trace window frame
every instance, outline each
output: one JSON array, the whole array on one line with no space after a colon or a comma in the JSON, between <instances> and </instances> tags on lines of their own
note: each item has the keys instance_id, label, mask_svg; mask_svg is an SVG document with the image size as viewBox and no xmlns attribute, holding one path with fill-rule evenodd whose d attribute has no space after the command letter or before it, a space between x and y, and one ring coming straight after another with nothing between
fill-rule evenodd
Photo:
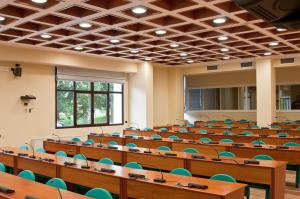
<instances>
[{"instance_id":1,"label":"window frame","mask_svg":"<svg viewBox=\"0 0 300 199\"><path fill-rule=\"evenodd\" d=\"M60 89L57 88L57 82L64 79L61 79L55 78L55 129L59 129L78 128L92 127L109 126L113 126L124 125L124 84L119 83L122 85L122 91L110 91L109 84L108 86L108 90L106 91L95 91L94 88L94 82L90 82L91 89L89 91L81 90L76 90L76 81L72 80L69 81L73 81L73 86L72 90ZM73 122L73 126L69 126L59 127L57 126L58 120L57 122L58 117L57 102L57 92L60 91L65 91L72 92L74 93L73 98L73 117L74 121ZM77 122L77 93L90 94L91 98L91 107L90 109L91 113L90 115L91 123L89 124L78 125ZM106 123L96 124L94 122L94 98L95 94L105 94L107 98L107 109L106 111L107 121ZM122 123L120 123L110 124L110 118L109 114L110 106L110 94L115 94L113 93L121 94L122 96ZM108 82L104 82L108 84L110 83Z\"/></svg>"}]
</instances>

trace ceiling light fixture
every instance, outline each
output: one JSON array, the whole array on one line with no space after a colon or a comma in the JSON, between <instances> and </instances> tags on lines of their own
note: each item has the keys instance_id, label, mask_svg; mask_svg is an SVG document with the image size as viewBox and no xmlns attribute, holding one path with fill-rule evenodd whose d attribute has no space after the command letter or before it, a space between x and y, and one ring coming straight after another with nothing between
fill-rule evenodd
<instances>
[{"instance_id":1,"label":"ceiling light fixture","mask_svg":"<svg viewBox=\"0 0 300 199\"><path fill-rule=\"evenodd\" d=\"M32 2L40 4L47 3L48 0L31 0Z\"/></svg>"},{"instance_id":2,"label":"ceiling light fixture","mask_svg":"<svg viewBox=\"0 0 300 199\"><path fill-rule=\"evenodd\" d=\"M53 37L52 36L48 34L44 33L45 34L41 34L40 37L45 39L49 39Z\"/></svg>"},{"instance_id":3,"label":"ceiling light fixture","mask_svg":"<svg viewBox=\"0 0 300 199\"><path fill-rule=\"evenodd\" d=\"M226 36L222 36L218 37L218 40L220 41L224 41L228 40L228 37Z\"/></svg>"},{"instance_id":4,"label":"ceiling light fixture","mask_svg":"<svg viewBox=\"0 0 300 199\"><path fill-rule=\"evenodd\" d=\"M111 43L115 44L120 43L120 40L116 39L111 39L110 42Z\"/></svg>"},{"instance_id":5,"label":"ceiling light fixture","mask_svg":"<svg viewBox=\"0 0 300 199\"><path fill-rule=\"evenodd\" d=\"M224 60L229 60L231 58L228 56L223 57Z\"/></svg>"},{"instance_id":6,"label":"ceiling light fixture","mask_svg":"<svg viewBox=\"0 0 300 199\"><path fill-rule=\"evenodd\" d=\"M190 64L193 63L195 62L192 60L189 60L186 62Z\"/></svg>"},{"instance_id":7,"label":"ceiling light fixture","mask_svg":"<svg viewBox=\"0 0 300 199\"><path fill-rule=\"evenodd\" d=\"M223 48L219 50L222 52L228 52L230 50L227 48Z\"/></svg>"},{"instance_id":8,"label":"ceiling light fixture","mask_svg":"<svg viewBox=\"0 0 300 199\"><path fill-rule=\"evenodd\" d=\"M176 48L179 47L179 44L175 43L174 43L170 44L171 49L172 48Z\"/></svg>"},{"instance_id":9,"label":"ceiling light fixture","mask_svg":"<svg viewBox=\"0 0 300 199\"><path fill-rule=\"evenodd\" d=\"M151 61L153 59L149 57L146 57L145 60L147 61Z\"/></svg>"},{"instance_id":10,"label":"ceiling light fixture","mask_svg":"<svg viewBox=\"0 0 300 199\"><path fill-rule=\"evenodd\" d=\"M158 35L163 35L167 33L167 31L162 29L158 30L157 30L154 32Z\"/></svg>"},{"instance_id":11,"label":"ceiling light fixture","mask_svg":"<svg viewBox=\"0 0 300 199\"><path fill-rule=\"evenodd\" d=\"M132 12L135 14L143 14L147 12L147 9L145 7L141 6L137 6L133 8L132 7Z\"/></svg>"},{"instance_id":12,"label":"ceiling light fixture","mask_svg":"<svg viewBox=\"0 0 300 199\"><path fill-rule=\"evenodd\" d=\"M275 29L279 32L283 32L288 30L284 28L283 28L279 28Z\"/></svg>"},{"instance_id":13,"label":"ceiling light fixture","mask_svg":"<svg viewBox=\"0 0 300 199\"><path fill-rule=\"evenodd\" d=\"M180 53L181 58L182 57L184 57L188 56L188 54L184 52L182 53Z\"/></svg>"},{"instance_id":14,"label":"ceiling light fixture","mask_svg":"<svg viewBox=\"0 0 300 199\"><path fill-rule=\"evenodd\" d=\"M131 50L130 53L135 54L139 53L139 50L134 49L136 50Z\"/></svg>"},{"instance_id":15,"label":"ceiling light fixture","mask_svg":"<svg viewBox=\"0 0 300 199\"><path fill-rule=\"evenodd\" d=\"M4 21L6 18L2 16L0 16L0 21Z\"/></svg>"},{"instance_id":16,"label":"ceiling light fixture","mask_svg":"<svg viewBox=\"0 0 300 199\"><path fill-rule=\"evenodd\" d=\"M90 23L86 22L82 22L78 25L82 28L91 28L92 26Z\"/></svg>"},{"instance_id":17,"label":"ceiling light fixture","mask_svg":"<svg viewBox=\"0 0 300 199\"><path fill-rule=\"evenodd\" d=\"M269 56L273 54L270 52L266 52L265 51L264 56Z\"/></svg>"},{"instance_id":18,"label":"ceiling light fixture","mask_svg":"<svg viewBox=\"0 0 300 199\"><path fill-rule=\"evenodd\" d=\"M83 50L83 48L84 47L78 46L73 49L79 51Z\"/></svg>"},{"instance_id":19,"label":"ceiling light fixture","mask_svg":"<svg viewBox=\"0 0 300 199\"><path fill-rule=\"evenodd\" d=\"M217 18L213 20L213 23L216 24L222 24L226 22L228 20L224 17L219 17L221 18Z\"/></svg>"},{"instance_id":20,"label":"ceiling light fixture","mask_svg":"<svg viewBox=\"0 0 300 199\"><path fill-rule=\"evenodd\" d=\"M270 41L269 46L275 46L279 45L279 42L271 42Z\"/></svg>"}]
</instances>

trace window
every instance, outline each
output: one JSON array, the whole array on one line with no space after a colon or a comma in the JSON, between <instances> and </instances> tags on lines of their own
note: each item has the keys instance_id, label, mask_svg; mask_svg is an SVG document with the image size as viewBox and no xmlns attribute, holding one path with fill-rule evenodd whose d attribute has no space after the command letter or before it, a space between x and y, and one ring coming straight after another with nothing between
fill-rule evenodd
<instances>
[{"instance_id":1,"label":"window","mask_svg":"<svg viewBox=\"0 0 300 199\"><path fill-rule=\"evenodd\" d=\"M229 87L227 88L191 88L185 91L185 96L186 98L185 103L186 110L190 111L195 110L256 110L256 87Z\"/></svg>"},{"instance_id":2,"label":"window","mask_svg":"<svg viewBox=\"0 0 300 199\"><path fill-rule=\"evenodd\" d=\"M56 95L57 93L56 102L56 128L84 127L107 125L118 125L123 124L123 84L117 83L94 82L82 81L58 80L56 82Z\"/></svg>"},{"instance_id":3,"label":"window","mask_svg":"<svg viewBox=\"0 0 300 199\"><path fill-rule=\"evenodd\" d=\"M277 110L299 110L300 108L300 85L278 85L276 88L276 98Z\"/></svg>"}]
</instances>

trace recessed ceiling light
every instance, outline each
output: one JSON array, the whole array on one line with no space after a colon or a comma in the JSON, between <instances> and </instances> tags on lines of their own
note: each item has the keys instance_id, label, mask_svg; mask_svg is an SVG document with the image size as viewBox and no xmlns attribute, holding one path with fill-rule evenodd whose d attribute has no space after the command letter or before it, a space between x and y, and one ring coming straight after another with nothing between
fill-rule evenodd
<instances>
[{"instance_id":1,"label":"recessed ceiling light","mask_svg":"<svg viewBox=\"0 0 300 199\"><path fill-rule=\"evenodd\" d=\"M225 23L227 19L224 17L220 17L222 18L217 18L213 20L213 23L217 24L221 24Z\"/></svg>"},{"instance_id":2,"label":"recessed ceiling light","mask_svg":"<svg viewBox=\"0 0 300 199\"><path fill-rule=\"evenodd\" d=\"M227 48L223 48L219 50L222 52L228 52L230 50Z\"/></svg>"},{"instance_id":3,"label":"recessed ceiling light","mask_svg":"<svg viewBox=\"0 0 300 199\"><path fill-rule=\"evenodd\" d=\"M53 37L52 36L48 34L44 33L46 34L42 34L39 36L45 39L49 39Z\"/></svg>"},{"instance_id":4,"label":"recessed ceiling light","mask_svg":"<svg viewBox=\"0 0 300 199\"><path fill-rule=\"evenodd\" d=\"M224 60L227 60L231 58L228 56L223 57Z\"/></svg>"},{"instance_id":5,"label":"recessed ceiling light","mask_svg":"<svg viewBox=\"0 0 300 199\"><path fill-rule=\"evenodd\" d=\"M89 23L87 22L86 22L82 22L78 25L83 28L89 28L93 26Z\"/></svg>"},{"instance_id":6,"label":"recessed ceiling light","mask_svg":"<svg viewBox=\"0 0 300 199\"><path fill-rule=\"evenodd\" d=\"M189 60L186 62L190 64L193 63L195 62L192 60Z\"/></svg>"},{"instance_id":7,"label":"recessed ceiling light","mask_svg":"<svg viewBox=\"0 0 300 199\"><path fill-rule=\"evenodd\" d=\"M175 43L173 43L169 45L171 46L169 47L175 48L179 47L179 44Z\"/></svg>"},{"instance_id":8,"label":"recessed ceiling light","mask_svg":"<svg viewBox=\"0 0 300 199\"><path fill-rule=\"evenodd\" d=\"M167 33L167 31L162 29L158 30L157 30L154 32L158 35L163 35Z\"/></svg>"},{"instance_id":9,"label":"recessed ceiling light","mask_svg":"<svg viewBox=\"0 0 300 199\"><path fill-rule=\"evenodd\" d=\"M75 50L79 51L83 50L83 47L79 46L78 46L74 48Z\"/></svg>"},{"instance_id":10,"label":"recessed ceiling light","mask_svg":"<svg viewBox=\"0 0 300 199\"><path fill-rule=\"evenodd\" d=\"M279 32L283 32L288 30L284 28L283 28L279 28L275 29Z\"/></svg>"},{"instance_id":11,"label":"recessed ceiling light","mask_svg":"<svg viewBox=\"0 0 300 199\"><path fill-rule=\"evenodd\" d=\"M120 40L116 39L112 39L111 38L110 43L117 44L115 43L120 43Z\"/></svg>"},{"instance_id":12,"label":"recessed ceiling light","mask_svg":"<svg viewBox=\"0 0 300 199\"><path fill-rule=\"evenodd\" d=\"M46 3L48 0L31 0L32 2L40 4Z\"/></svg>"},{"instance_id":13,"label":"recessed ceiling light","mask_svg":"<svg viewBox=\"0 0 300 199\"><path fill-rule=\"evenodd\" d=\"M223 41L228 40L228 37L226 36L222 36L218 37L219 42L220 41Z\"/></svg>"},{"instance_id":14,"label":"recessed ceiling light","mask_svg":"<svg viewBox=\"0 0 300 199\"><path fill-rule=\"evenodd\" d=\"M279 42L271 42L270 41L269 46L275 46L279 45Z\"/></svg>"},{"instance_id":15,"label":"recessed ceiling light","mask_svg":"<svg viewBox=\"0 0 300 199\"><path fill-rule=\"evenodd\" d=\"M136 50L131 50L130 53L135 54L139 53L139 50L134 49Z\"/></svg>"},{"instance_id":16,"label":"recessed ceiling light","mask_svg":"<svg viewBox=\"0 0 300 199\"><path fill-rule=\"evenodd\" d=\"M153 59L149 57L146 57L145 60L147 61L151 61Z\"/></svg>"},{"instance_id":17,"label":"recessed ceiling light","mask_svg":"<svg viewBox=\"0 0 300 199\"><path fill-rule=\"evenodd\" d=\"M4 21L6 18L2 16L0 16L0 21Z\"/></svg>"},{"instance_id":18,"label":"recessed ceiling light","mask_svg":"<svg viewBox=\"0 0 300 199\"><path fill-rule=\"evenodd\" d=\"M273 54L270 52L266 52L265 51L264 56L269 56Z\"/></svg>"},{"instance_id":19,"label":"recessed ceiling light","mask_svg":"<svg viewBox=\"0 0 300 199\"><path fill-rule=\"evenodd\" d=\"M137 7L132 8L132 12L136 14L143 14L147 12L147 9L145 7L141 6L137 6Z\"/></svg>"},{"instance_id":20,"label":"recessed ceiling light","mask_svg":"<svg viewBox=\"0 0 300 199\"><path fill-rule=\"evenodd\" d=\"M182 53L180 53L181 58L182 57L184 57L188 56L188 54L184 52Z\"/></svg>"}]
</instances>

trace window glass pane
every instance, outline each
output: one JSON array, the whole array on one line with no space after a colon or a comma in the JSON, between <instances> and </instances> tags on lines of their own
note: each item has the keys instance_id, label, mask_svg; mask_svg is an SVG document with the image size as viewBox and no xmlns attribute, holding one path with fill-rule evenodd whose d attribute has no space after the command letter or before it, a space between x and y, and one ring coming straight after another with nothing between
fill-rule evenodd
<instances>
[{"instance_id":1,"label":"window glass pane","mask_svg":"<svg viewBox=\"0 0 300 199\"><path fill-rule=\"evenodd\" d=\"M78 93L77 96L77 125L90 124L91 124L91 95L89 94Z\"/></svg>"},{"instance_id":2,"label":"window glass pane","mask_svg":"<svg viewBox=\"0 0 300 199\"><path fill-rule=\"evenodd\" d=\"M107 123L107 95L105 94L95 94L94 97L94 123L97 124Z\"/></svg>"},{"instance_id":3,"label":"window glass pane","mask_svg":"<svg viewBox=\"0 0 300 199\"><path fill-rule=\"evenodd\" d=\"M210 89L203 89L202 92L202 110L220 110L220 89L216 88L212 88Z\"/></svg>"},{"instance_id":4,"label":"window glass pane","mask_svg":"<svg viewBox=\"0 0 300 199\"><path fill-rule=\"evenodd\" d=\"M189 101L188 99L189 105L189 110L203 110L202 104L201 101L201 93L202 95L201 90L203 89L190 89L189 92Z\"/></svg>"},{"instance_id":5,"label":"window glass pane","mask_svg":"<svg viewBox=\"0 0 300 199\"><path fill-rule=\"evenodd\" d=\"M291 88L291 103L292 101L291 109L300 109L300 85L292 85Z\"/></svg>"},{"instance_id":6,"label":"window glass pane","mask_svg":"<svg viewBox=\"0 0 300 199\"><path fill-rule=\"evenodd\" d=\"M95 82L94 85L94 90L97 91L108 91L108 83L100 82Z\"/></svg>"},{"instance_id":7,"label":"window glass pane","mask_svg":"<svg viewBox=\"0 0 300 199\"><path fill-rule=\"evenodd\" d=\"M74 83L73 81L65 80L57 80L57 89L60 90L73 90Z\"/></svg>"},{"instance_id":8,"label":"window glass pane","mask_svg":"<svg viewBox=\"0 0 300 199\"><path fill-rule=\"evenodd\" d=\"M73 107L74 103L74 92L66 91L57 91L57 127L67 127L74 126L74 117L73 119L74 113Z\"/></svg>"},{"instance_id":9,"label":"window glass pane","mask_svg":"<svg viewBox=\"0 0 300 199\"><path fill-rule=\"evenodd\" d=\"M76 81L76 90L87 91L91 90L90 82L82 81Z\"/></svg>"},{"instance_id":10,"label":"window glass pane","mask_svg":"<svg viewBox=\"0 0 300 199\"><path fill-rule=\"evenodd\" d=\"M221 103L220 101L221 109L222 110L238 110L239 98L239 92L238 88L221 88L220 91L220 97Z\"/></svg>"},{"instance_id":11,"label":"window glass pane","mask_svg":"<svg viewBox=\"0 0 300 199\"><path fill-rule=\"evenodd\" d=\"M279 110L295 110L300 109L300 85L281 85L278 87L277 94L277 101Z\"/></svg>"},{"instance_id":12,"label":"window glass pane","mask_svg":"<svg viewBox=\"0 0 300 199\"><path fill-rule=\"evenodd\" d=\"M122 84L114 83L110 83L109 86L110 91L117 92L122 92Z\"/></svg>"},{"instance_id":13,"label":"window glass pane","mask_svg":"<svg viewBox=\"0 0 300 199\"><path fill-rule=\"evenodd\" d=\"M122 116L123 107L122 98L122 94L110 94L109 97L110 102L109 107L109 116L110 120L109 123L112 124L120 124L122 123L122 119L123 115Z\"/></svg>"},{"instance_id":14,"label":"window glass pane","mask_svg":"<svg viewBox=\"0 0 300 199\"><path fill-rule=\"evenodd\" d=\"M247 104L248 110L256 110L257 104L257 96L256 87L254 86L250 87L247 87Z\"/></svg>"}]
</instances>

